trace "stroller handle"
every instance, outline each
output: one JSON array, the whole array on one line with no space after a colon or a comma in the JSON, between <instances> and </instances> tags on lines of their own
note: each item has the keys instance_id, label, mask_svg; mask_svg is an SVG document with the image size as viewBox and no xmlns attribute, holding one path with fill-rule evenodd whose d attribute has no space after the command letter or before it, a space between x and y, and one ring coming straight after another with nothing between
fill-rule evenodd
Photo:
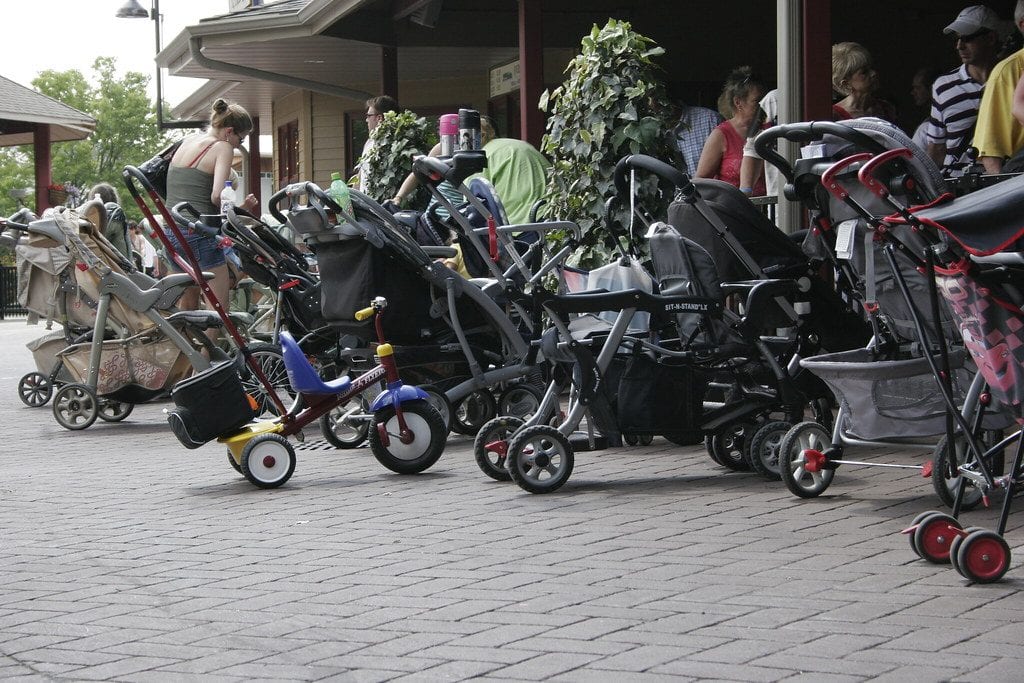
<instances>
[{"instance_id":1,"label":"stroller handle","mask_svg":"<svg viewBox=\"0 0 1024 683\"><path fill-rule=\"evenodd\" d=\"M644 170L654 174L659 178L659 185L663 191L670 194L676 189L680 190L684 196L690 196L695 190L689 176L670 165L653 157L641 154L634 154L622 158L616 165L613 176L616 193L620 196L628 196L629 188L626 177L629 170Z\"/></svg>"},{"instance_id":2,"label":"stroller handle","mask_svg":"<svg viewBox=\"0 0 1024 683\"><path fill-rule=\"evenodd\" d=\"M309 181L304 181L286 186L273 195L268 201L268 208L272 216L282 224L287 223L287 219L281 211L280 206L284 199L292 199L305 195L316 202L311 201L310 204L321 211L325 208L339 215L344 215L342 208L333 201L325 191L313 182ZM344 216L349 221L352 216Z\"/></svg>"},{"instance_id":3,"label":"stroller handle","mask_svg":"<svg viewBox=\"0 0 1024 683\"><path fill-rule=\"evenodd\" d=\"M774 165L786 178L789 183L794 182L794 173L792 165L774 148L778 139L783 138L796 143L806 144L821 139L826 135L832 135L855 144L859 147L876 153L885 151L885 147L864 133L850 126L839 122L827 121L811 121L785 124L774 126L760 133L754 140L754 146L758 156Z\"/></svg>"},{"instance_id":4,"label":"stroller handle","mask_svg":"<svg viewBox=\"0 0 1024 683\"><path fill-rule=\"evenodd\" d=\"M201 216L188 202L183 201L169 208L172 217L178 225L203 234L203 235L216 238L220 236L220 232L218 228L206 224L200 219L194 220L190 220L183 215L182 211L186 209L191 213Z\"/></svg>"}]
</instances>

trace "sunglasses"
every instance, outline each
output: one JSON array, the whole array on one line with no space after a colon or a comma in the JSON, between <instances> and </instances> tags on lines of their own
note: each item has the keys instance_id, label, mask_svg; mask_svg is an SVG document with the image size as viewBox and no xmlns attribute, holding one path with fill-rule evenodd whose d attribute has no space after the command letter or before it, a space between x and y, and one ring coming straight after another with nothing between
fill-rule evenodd
<instances>
[{"instance_id":1,"label":"sunglasses","mask_svg":"<svg viewBox=\"0 0 1024 683\"><path fill-rule=\"evenodd\" d=\"M956 37L956 41L971 42L987 34L991 33L991 29L983 29L967 35L959 35Z\"/></svg>"}]
</instances>

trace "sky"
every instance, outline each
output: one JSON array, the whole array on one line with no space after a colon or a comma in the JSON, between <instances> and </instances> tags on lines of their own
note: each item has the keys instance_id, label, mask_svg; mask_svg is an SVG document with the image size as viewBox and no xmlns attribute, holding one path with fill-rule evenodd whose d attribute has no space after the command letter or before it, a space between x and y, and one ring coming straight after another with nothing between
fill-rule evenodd
<instances>
[{"instance_id":1,"label":"sky","mask_svg":"<svg viewBox=\"0 0 1024 683\"><path fill-rule=\"evenodd\" d=\"M4 56L0 63L0 75L28 87L40 71L79 69L87 78L92 79L92 64L97 57L115 57L118 75L135 70L150 76L149 90L151 98L155 98L155 39L153 22L148 19L121 19L114 16L125 0L43 0L38 4L29 0L0 0L0 25L4 26ZM162 40L165 47L186 26L196 24L202 18L228 13L229 0L161 0L160 7L163 18ZM205 82L201 79L168 77L165 70L163 79L164 99L172 108ZM151 0L139 0L140 5L148 11L151 7Z\"/></svg>"}]
</instances>

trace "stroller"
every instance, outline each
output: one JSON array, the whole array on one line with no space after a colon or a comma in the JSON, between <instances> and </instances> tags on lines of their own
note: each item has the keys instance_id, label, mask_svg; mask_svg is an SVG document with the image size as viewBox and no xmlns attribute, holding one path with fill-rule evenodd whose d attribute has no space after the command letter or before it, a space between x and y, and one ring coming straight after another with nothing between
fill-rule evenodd
<instances>
[{"instance_id":1,"label":"stroller","mask_svg":"<svg viewBox=\"0 0 1024 683\"><path fill-rule=\"evenodd\" d=\"M419 245L406 227L374 201L352 192L357 223L333 224L340 209L314 184L308 183L286 187L271 200L271 213L279 220L286 220L292 229L304 239L317 256L324 295L322 312L327 322L350 343L340 352L352 371L359 372L372 355L361 343L366 341L367 325L351 319L360 299L376 290L390 302L384 318L386 336L396 344L397 359L407 379L430 390L454 431L472 434L498 410L491 388L516 386L536 371L536 350L531 350L519 329L519 320L510 318L502 304L475 282L465 280L434 259L452 255L451 247ZM290 200L288 217L283 214L282 199ZM503 390L501 400L508 399Z\"/></svg>"},{"instance_id":2,"label":"stroller","mask_svg":"<svg viewBox=\"0 0 1024 683\"><path fill-rule=\"evenodd\" d=\"M1024 178L1009 179L957 199L948 194L925 206L908 206L892 196L880 176L910 154L909 150L897 149L874 156L862 165L856 177L862 186L887 203L895 211L881 219L864 212L884 245L885 257L894 268L897 257L913 261L934 284L930 291L932 312L938 308L939 297L950 306L965 350L974 362L985 393L974 413L962 409L951 380L951 354L946 351L942 328L932 327L916 305L903 276L897 270L897 283L908 304L921 344L927 348L938 347L939 353L923 354L946 408L946 451L944 460L935 462L945 480L955 482L951 515L933 511L921 513L906 531L915 554L929 562L951 563L962 576L974 582L987 583L999 580L1009 568L1011 553L1004 535L1014 494L1024 474L1024 441L1020 427L1024 424L1024 386L1021 382L1021 332L1024 326L1024 262L1019 251L1024 230L1019 216L1024 208ZM959 516L972 490L987 504L989 495L998 489L1005 492L996 531L962 525ZM1010 434L986 443L983 438L985 413L999 406L1018 425ZM924 249L916 249L906 240L907 226L926 243ZM1001 474L1004 451L1012 446L1015 453L1008 472Z\"/></svg>"},{"instance_id":3,"label":"stroller","mask_svg":"<svg viewBox=\"0 0 1024 683\"><path fill-rule=\"evenodd\" d=\"M922 342L914 316L915 309L926 308L922 318L930 340L949 339L957 333L951 310L941 301L926 307L929 286L919 254L927 246L918 230L893 225L904 257L894 261L885 257L881 235L891 228L878 229L876 215L890 213L892 201L919 204L935 201L946 189L937 167L897 130L881 122L859 119L846 122L806 122L774 127L761 134L756 141L757 151L786 175L786 197L803 203L812 213L812 226L803 245L806 251L824 256L833 266L840 292L861 306L872 330L870 342L862 348L804 358L801 364L829 384L840 404L832 432L809 422L794 426L780 444L782 480L793 494L803 498L817 497L829 487L839 465L878 466L916 469L931 480L941 498L951 501L956 483L936 474L931 460L919 465L861 462L844 457L844 446L914 445L941 453L951 449L945 440L937 441L946 428L946 403L936 394L928 360L933 352L949 353L951 385L961 412L968 416L978 415L984 384L972 371L962 348L930 347ZM779 137L808 144L818 153L789 164L772 148ZM997 430L1006 425L1007 417L993 410L985 412L984 429ZM876 185L885 189L884 196L857 180L860 172L876 173ZM898 158L885 154L900 150Z\"/></svg>"},{"instance_id":4,"label":"stroller","mask_svg":"<svg viewBox=\"0 0 1024 683\"><path fill-rule=\"evenodd\" d=\"M65 246L77 266L73 269L78 295L96 302L91 339L72 344L56 353L62 367L72 381L62 384L53 394L53 414L59 425L71 430L87 429L99 418L109 422L121 421L131 413L134 405L162 395L194 368L202 370L210 365L200 351L204 347L202 330L212 323L207 319L179 313L164 316L191 281L186 277L173 276L157 281L147 278L136 280L122 269L126 261L99 232L102 221L93 222L81 216L102 215L103 207L99 202L89 202L74 210L63 208L56 211L51 218L35 221L21 227L34 236L40 246Z\"/></svg>"}]
</instances>

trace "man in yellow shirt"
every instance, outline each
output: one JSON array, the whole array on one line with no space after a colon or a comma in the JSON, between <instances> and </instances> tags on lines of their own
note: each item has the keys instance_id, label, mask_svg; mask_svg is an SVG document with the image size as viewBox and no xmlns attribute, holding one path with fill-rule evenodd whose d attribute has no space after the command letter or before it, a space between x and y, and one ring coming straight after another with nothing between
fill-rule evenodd
<instances>
[{"instance_id":1,"label":"man in yellow shirt","mask_svg":"<svg viewBox=\"0 0 1024 683\"><path fill-rule=\"evenodd\" d=\"M1024 48L996 64L993 68L986 83L979 110L973 141L986 173L1001 173L1005 160L1024 147L1024 126L1011 115L1015 89L1024 71ZM1018 0L1014 13L1014 24L1024 34L1024 0Z\"/></svg>"}]
</instances>

